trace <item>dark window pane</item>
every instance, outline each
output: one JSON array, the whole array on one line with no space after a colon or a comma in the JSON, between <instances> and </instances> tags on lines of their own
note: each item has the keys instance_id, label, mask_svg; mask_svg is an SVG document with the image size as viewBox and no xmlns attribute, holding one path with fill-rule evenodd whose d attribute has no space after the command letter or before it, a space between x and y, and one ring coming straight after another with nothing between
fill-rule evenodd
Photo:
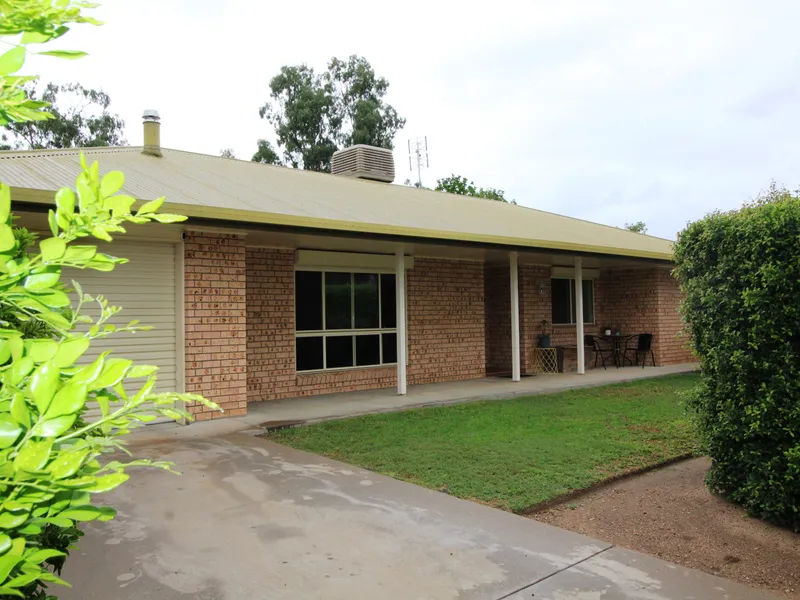
<instances>
[{"instance_id":1,"label":"dark window pane","mask_svg":"<svg viewBox=\"0 0 800 600\"><path fill-rule=\"evenodd\" d=\"M323 368L323 337L298 337L296 340L296 371L303 371L314 370Z\"/></svg>"},{"instance_id":2,"label":"dark window pane","mask_svg":"<svg viewBox=\"0 0 800 600\"><path fill-rule=\"evenodd\" d=\"M325 326L326 330L343 329L352 329L351 282L351 274L347 273L325 273L325 313L326 319Z\"/></svg>"},{"instance_id":3,"label":"dark window pane","mask_svg":"<svg viewBox=\"0 0 800 600\"><path fill-rule=\"evenodd\" d=\"M322 273L298 271L295 275L295 292L296 330L300 331L317 330L322 330Z\"/></svg>"},{"instance_id":4,"label":"dark window pane","mask_svg":"<svg viewBox=\"0 0 800 600\"><path fill-rule=\"evenodd\" d=\"M355 337L356 349L356 366L362 366L375 365L380 364L380 335L374 335L362 336L364 335Z\"/></svg>"},{"instance_id":5,"label":"dark window pane","mask_svg":"<svg viewBox=\"0 0 800 600\"><path fill-rule=\"evenodd\" d=\"M366 274L356 273L354 276L354 298L355 328L359 329L374 328L379 328L378 299L378 274Z\"/></svg>"},{"instance_id":6,"label":"dark window pane","mask_svg":"<svg viewBox=\"0 0 800 600\"><path fill-rule=\"evenodd\" d=\"M584 323L594 323L594 308L593 285L593 280L583 280L583 301Z\"/></svg>"},{"instance_id":7,"label":"dark window pane","mask_svg":"<svg viewBox=\"0 0 800 600\"><path fill-rule=\"evenodd\" d=\"M552 324L569 324L571 320L570 300L572 295L570 288L571 280L567 279L551 279Z\"/></svg>"},{"instance_id":8,"label":"dark window pane","mask_svg":"<svg viewBox=\"0 0 800 600\"><path fill-rule=\"evenodd\" d=\"M393 333L387 333L382 335L383 357L382 361L384 364L397 362L397 335Z\"/></svg>"},{"instance_id":9,"label":"dark window pane","mask_svg":"<svg viewBox=\"0 0 800 600\"><path fill-rule=\"evenodd\" d=\"M394 274L383 274L380 276L381 294L381 304L382 328L396 328L396 279Z\"/></svg>"},{"instance_id":10,"label":"dark window pane","mask_svg":"<svg viewBox=\"0 0 800 600\"><path fill-rule=\"evenodd\" d=\"M326 368L330 369L353 366L353 336L336 336L326 338Z\"/></svg>"}]
</instances>

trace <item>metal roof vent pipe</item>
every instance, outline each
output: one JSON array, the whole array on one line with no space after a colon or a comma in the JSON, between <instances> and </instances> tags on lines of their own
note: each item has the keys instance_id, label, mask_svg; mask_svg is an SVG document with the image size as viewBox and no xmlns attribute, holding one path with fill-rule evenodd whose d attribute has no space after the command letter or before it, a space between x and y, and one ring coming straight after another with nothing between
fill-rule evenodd
<instances>
[{"instance_id":1,"label":"metal roof vent pipe","mask_svg":"<svg viewBox=\"0 0 800 600\"><path fill-rule=\"evenodd\" d=\"M395 175L393 152L388 149L363 144L359 144L333 152L331 166L331 174L354 178L385 182L389 183L393 182Z\"/></svg>"},{"instance_id":2,"label":"metal roof vent pipe","mask_svg":"<svg viewBox=\"0 0 800 600\"><path fill-rule=\"evenodd\" d=\"M145 109L143 115L143 123L144 141L142 153L148 155L158 157L162 157L160 138L160 117L158 111L151 109Z\"/></svg>"}]
</instances>

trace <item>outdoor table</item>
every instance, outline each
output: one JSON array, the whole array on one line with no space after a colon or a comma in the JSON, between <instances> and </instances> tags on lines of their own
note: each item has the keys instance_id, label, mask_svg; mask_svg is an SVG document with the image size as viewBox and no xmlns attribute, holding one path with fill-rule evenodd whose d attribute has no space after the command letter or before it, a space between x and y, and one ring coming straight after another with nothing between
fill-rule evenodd
<instances>
[{"instance_id":1,"label":"outdoor table","mask_svg":"<svg viewBox=\"0 0 800 600\"><path fill-rule=\"evenodd\" d=\"M596 337L604 340L609 341L613 344L614 356L614 363L616 367L624 366L625 357L623 352L628 340L634 338L637 334L627 334L618 333L609 335L601 334Z\"/></svg>"}]
</instances>

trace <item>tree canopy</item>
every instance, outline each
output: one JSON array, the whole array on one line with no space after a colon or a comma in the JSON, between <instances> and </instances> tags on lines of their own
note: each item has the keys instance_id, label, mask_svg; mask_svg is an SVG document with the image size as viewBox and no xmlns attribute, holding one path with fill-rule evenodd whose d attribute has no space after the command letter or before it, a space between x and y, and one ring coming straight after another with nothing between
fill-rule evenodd
<instances>
[{"instance_id":1,"label":"tree canopy","mask_svg":"<svg viewBox=\"0 0 800 600\"><path fill-rule=\"evenodd\" d=\"M49 82L41 92L29 85L28 93L34 101L49 104L48 112L52 114L53 118L22 122L11 122L6 125L7 134L3 136L10 147L30 149L90 147L127 145L124 135L124 122L121 117L108 111L111 100L107 93L100 90L86 88L78 83L70 83L59 85Z\"/></svg>"},{"instance_id":2,"label":"tree canopy","mask_svg":"<svg viewBox=\"0 0 800 600\"><path fill-rule=\"evenodd\" d=\"M643 234L647 234L648 230L646 224L642 221L638 221L633 223L626 223L624 227L626 229L633 232Z\"/></svg>"},{"instance_id":3,"label":"tree canopy","mask_svg":"<svg viewBox=\"0 0 800 600\"><path fill-rule=\"evenodd\" d=\"M394 136L405 124L405 119L399 116L396 110L384 100L390 83L383 77L378 77L369 62L365 58L354 55L345 60L332 57L325 72L319 74L307 65L283 66L270 82L271 97L259 110L259 115L274 127L278 148L276 152L266 140L260 140L253 161L278 164L281 156L288 166L310 170L329 172L332 154L338 149L357 144L365 144L392 149Z\"/></svg>"},{"instance_id":4,"label":"tree canopy","mask_svg":"<svg viewBox=\"0 0 800 600\"><path fill-rule=\"evenodd\" d=\"M282 164L279 156L269 141L260 138L257 143L257 150L251 160L255 162L266 164L280 165Z\"/></svg>"},{"instance_id":5,"label":"tree canopy","mask_svg":"<svg viewBox=\"0 0 800 600\"><path fill-rule=\"evenodd\" d=\"M496 188L478 188L473 181L467 179L466 177L453 174L454 175L437 180L437 184L435 190L461 195L477 197L498 201L516 204L515 200L510 201L505 198L504 191Z\"/></svg>"}]
</instances>

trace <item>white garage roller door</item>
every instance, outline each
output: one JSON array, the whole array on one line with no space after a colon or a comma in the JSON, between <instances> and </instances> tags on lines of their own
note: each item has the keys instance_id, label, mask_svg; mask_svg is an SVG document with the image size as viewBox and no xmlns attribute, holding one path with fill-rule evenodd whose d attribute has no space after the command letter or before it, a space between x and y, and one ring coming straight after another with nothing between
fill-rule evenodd
<instances>
[{"instance_id":1,"label":"white garage roller door","mask_svg":"<svg viewBox=\"0 0 800 600\"><path fill-rule=\"evenodd\" d=\"M82 359L81 363L93 361L102 351L112 350L114 356L128 358L139 364L151 364L160 367L156 391L179 391L180 382L178 363L181 320L177 313L184 308L178 304L178 266L176 245L172 243L145 241L115 241L111 245L99 244L99 250L115 256L128 258L129 262L118 266L111 272L67 269L64 278L66 284L73 278L79 282L85 293L105 296L111 305L120 306L124 309L108 322L122 327L133 320L139 320L141 325L150 325L154 329L131 334L123 332L93 341L91 349ZM87 306L84 311L95 319L98 313L96 306Z\"/></svg>"}]
</instances>

